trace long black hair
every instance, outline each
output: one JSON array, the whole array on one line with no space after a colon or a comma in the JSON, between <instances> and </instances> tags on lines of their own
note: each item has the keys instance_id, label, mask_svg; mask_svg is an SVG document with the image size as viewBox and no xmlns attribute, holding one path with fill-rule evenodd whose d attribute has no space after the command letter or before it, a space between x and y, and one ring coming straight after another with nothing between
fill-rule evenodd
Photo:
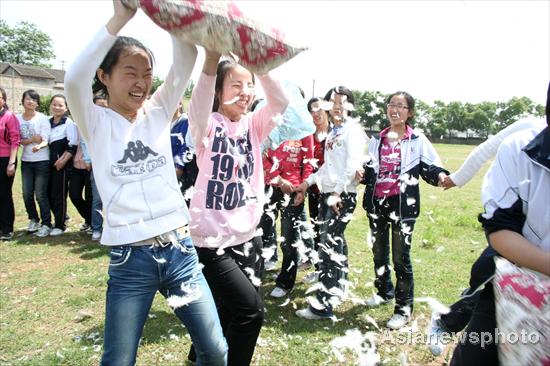
<instances>
[{"instance_id":1,"label":"long black hair","mask_svg":"<svg viewBox=\"0 0 550 366\"><path fill-rule=\"evenodd\" d=\"M106 74L110 74L115 66L118 62L121 55L126 51L132 48L137 48L143 50L148 56L152 66L154 63L154 57L151 51L139 41L131 37L119 36L103 60L99 68ZM108 92L107 88L100 80L96 74L93 81L93 87L92 85L93 94L97 94L99 92L108 97Z\"/></svg>"}]
</instances>

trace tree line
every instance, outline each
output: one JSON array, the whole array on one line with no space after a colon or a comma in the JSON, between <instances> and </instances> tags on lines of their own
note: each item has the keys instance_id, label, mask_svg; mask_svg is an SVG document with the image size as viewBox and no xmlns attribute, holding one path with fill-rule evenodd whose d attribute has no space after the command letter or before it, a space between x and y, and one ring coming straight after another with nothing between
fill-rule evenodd
<instances>
[{"instance_id":1,"label":"tree line","mask_svg":"<svg viewBox=\"0 0 550 366\"><path fill-rule=\"evenodd\" d=\"M455 137L459 135L465 137L477 137L486 138L522 118L530 116L539 117L544 116L544 106L536 103L527 97L512 97L509 101L501 102L464 103L459 101L454 101L447 103L437 100L431 105L420 100L416 99L416 113L412 124L416 127L421 128L425 133L433 138L450 137ZM387 94L376 91L362 91L354 90L355 104L355 116L359 118L364 127L370 131L379 131L388 125L387 118L385 114Z\"/></svg>"}]
</instances>

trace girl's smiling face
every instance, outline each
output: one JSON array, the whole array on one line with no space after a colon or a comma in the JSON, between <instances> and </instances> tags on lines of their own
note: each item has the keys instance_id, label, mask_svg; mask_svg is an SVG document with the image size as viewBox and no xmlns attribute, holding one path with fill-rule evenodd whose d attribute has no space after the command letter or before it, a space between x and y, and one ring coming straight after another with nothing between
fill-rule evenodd
<instances>
[{"instance_id":1,"label":"girl's smiling face","mask_svg":"<svg viewBox=\"0 0 550 366\"><path fill-rule=\"evenodd\" d=\"M133 118L146 101L152 87L153 73L153 69L149 55L143 49L135 47L130 47L121 54L116 64L109 74L100 69L98 71L98 77L107 88L109 97L109 107L117 112L127 118Z\"/></svg>"},{"instance_id":2,"label":"girl's smiling face","mask_svg":"<svg viewBox=\"0 0 550 366\"><path fill-rule=\"evenodd\" d=\"M55 118L53 119L58 120L61 118L66 114L67 110L67 106L64 98L60 97L53 97L50 103L50 114Z\"/></svg>"},{"instance_id":3,"label":"girl's smiling face","mask_svg":"<svg viewBox=\"0 0 550 366\"><path fill-rule=\"evenodd\" d=\"M333 122L338 124L342 123L349 113L345 107L345 103L347 102L347 96L335 93L334 94L330 101L333 103L330 112L329 112L332 118Z\"/></svg>"},{"instance_id":4,"label":"girl's smiling face","mask_svg":"<svg viewBox=\"0 0 550 366\"><path fill-rule=\"evenodd\" d=\"M219 104L218 112L224 115L233 121L239 121L243 115L248 111L249 104L252 102L254 93L254 86L253 77L250 71L239 65L237 65L227 72L224 78L222 89L218 96Z\"/></svg>"},{"instance_id":5,"label":"girl's smiling face","mask_svg":"<svg viewBox=\"0 0 550 366\"><path fill-rule=\"evenodd\" d=\"M399 127L405 125L406 121L414 115L414 111L410 110L408 104L407 100L403 94L397 94L392 97L387 105L387 109L386 113L391 126L394 127Z\"/></svg>"},{"instance_id":6,"label":"girl's smiling face","mask_svg":"<svg viewBox=\"0 0 550 366\"><path fill-rule=\"evenodd\" d=\"M318 127L321 127L327 124L328 124L327 114L326 113L323 109L321 105L322 101L316 101L311 104L311 111L310 113L313 119L314 124Z\"/></svg>"}]
</instances>

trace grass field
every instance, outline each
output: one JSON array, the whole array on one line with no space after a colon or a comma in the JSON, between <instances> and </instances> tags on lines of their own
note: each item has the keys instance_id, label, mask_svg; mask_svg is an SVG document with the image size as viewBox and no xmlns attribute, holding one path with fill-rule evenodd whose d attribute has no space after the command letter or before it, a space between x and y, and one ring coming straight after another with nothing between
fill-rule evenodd
<instances>
[{"instance_id":1,"label":"grass field","mask_svg":"<svg viewBox=\"0 0 550 366\"><path fill-rule=\"evenodd\" d=\"M35 238L25 232L27 220L21 196L20 171L13 188L16 205L16 235L13 241L0 243L0 365L97 365L102 352L103 318L108 263L107 250L78 230L81 219L74 208L70 205L70 232L55 238ZM337 358L330 344L333 339L344 336L347 330L356 329L363 333L373 332L381 359L386 365L444 365L450 356L451 346L439 357L433 357L424 344L399 344L388 339L399 334L385 329L384 324L392 316L393 305L385 305L377 309L368 309L362 305L348 301L336 310L337 321L306 321L295 316L294 311L305 306L307 286L299 281L305 273L300 271L297 284L287 305L284 299L273 299L267 296L275 284L270 272L264 282L262 291L267 309L267 316L254 357L253 365L349 365L357 363L357 357L351 352L344 353L345 360ZM480 210L480 185L486 166L466 187L447 191L421 183L422 210L414 232L412 254L415 278L415 297L433 297L446 304L452 303L467 285L470 266L487 243L476 217ZM186 331L161 296L157 295L144 330L138 354L137 365L184 365L190 341ZM353 220L349 225L346 233L350 254L350 279L354 285L351 290L358 298L366 298L373 293L374 270L371 252L366 243L368 224L364 210L358 205ZM473 146L451 145L436 145L445 167L452 171L457 170ZM430 310L425 303L415 303L413 331L425 332L430 316ZM372 317L380 326L380 331L368 320Z\"/></svg>"}]
</instances>

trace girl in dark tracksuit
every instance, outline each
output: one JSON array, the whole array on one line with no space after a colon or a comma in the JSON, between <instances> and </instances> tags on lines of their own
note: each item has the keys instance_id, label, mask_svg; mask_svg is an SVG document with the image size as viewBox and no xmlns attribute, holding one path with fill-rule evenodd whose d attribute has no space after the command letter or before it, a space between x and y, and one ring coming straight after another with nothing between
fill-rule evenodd
<instances>
[{"instance_id":1,"label":"girl in dark tracksuit","mask_svg":"<svg viewBox=\"0 0 550 366\"><path fill-rule=\"evenodd\" d=\"M392 300L396 300L393 317L388 321L387 326L393 329L399 329L408 323L413 309L413 299L414 285L410 251L414 226L420 207L419 175L430 185L437 186L449 172L441 167L441 162L433 146L424 135L412 129L409 123L414 116L414 99L406 92L397 92L389 96L387 103L387 116L391 126L381 131L379 138L372 139L369 148L369 161L365 162L362 183L366 185L363 201L363 208L367 211L372 237L372 244L376 276L375 285L378 293L366 301L367 305L373 307ZM391 227L391 246L392 258L397 280L395 288L392 282L389 264L390 244L390 225Z\"/></svg>"},{"instance_id":2,"label":"girl in dark tracksuit","mask_svg":"<svg viewBox=\"0 0 550 366\"><path fill-rule=\"evenodd\" d=\"M52 116L50 120L51 129L49 142L50 154L50 171L49 190L48 188L50 206L55 219L54 229L50 233L51 236L61 235L66 230L65 220L67 209L68 180L67 169L67 164L71 161L76 151L78 144L78 134L76 126L71 119L66 116L68 111L66 100L63 95L59 94L53 96L50 103L50 112Z\"/></svg>"}]
</instances>

